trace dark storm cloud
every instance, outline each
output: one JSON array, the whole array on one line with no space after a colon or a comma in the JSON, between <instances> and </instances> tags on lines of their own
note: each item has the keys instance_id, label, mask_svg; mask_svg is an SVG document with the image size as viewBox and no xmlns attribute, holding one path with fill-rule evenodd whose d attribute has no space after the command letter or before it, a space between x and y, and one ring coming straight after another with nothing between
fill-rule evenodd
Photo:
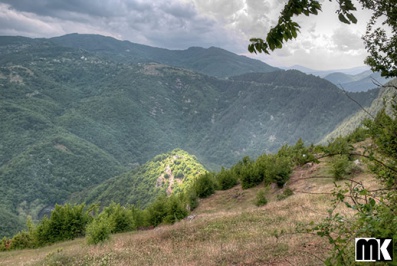
<instances>
[{"instance_id":1,"label":"dark storm cloud","mask_svg":"<svg viewBox=\"0 0 397 266\"><path fill-rule=\"evenodd\" d=\"M83 0L0 0L0 7L7 10L0 13L0 22L9 21L8 25L0 25L0 34L15 34L19 32L23 35L29 32L28 36L34 37L36 32L37 37L49 37L73 32L86 33L98 33L145 44L173 49L185 49L191 46L220 46L234 50L230 45L234 40L227 31L212 18L198 12L193 2L177 0ZM48 29L43 34L43 27Z\"/></svg>"},{"instance_id":2,"label":"dark storm cloud","mask_svg":"<svg viewBox=\"0 0 397 266\"><path fill-rule=\"evenodd\" d=\"M73 13L84 14L95 16L101 16L105 17L121 15L125 12L126 8L140 10L144 9L148 5L134 1L117 1L103 0L99 1L95 0L83 0L85 1L77 0L33 0L1 0L0 2L6 3L16 10L20 11L33 13L42 16L58 17L65 18L65 15L71 12Z\"/></svg>"}]
</instances>

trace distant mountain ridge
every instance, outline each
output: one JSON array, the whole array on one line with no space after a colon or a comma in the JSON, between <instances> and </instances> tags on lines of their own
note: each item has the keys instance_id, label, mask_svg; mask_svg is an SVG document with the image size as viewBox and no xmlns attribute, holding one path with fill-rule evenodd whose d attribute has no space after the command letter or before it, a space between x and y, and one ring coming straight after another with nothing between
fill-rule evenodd
<instances>
[{"instance_id":1,"label":"distant mountain ridge","mask_svg":"<svg viewBox=\"0 0 397 266\"><path fill-rule=\"evenodd\" d=\"M119 41L113 38L99 35L79 34L70 34L63 36L49 39L62 46L83 49L101 55L109 56L113 60L118 60L122 62L135 63L148 63L152 62L174 66L192 70L201 73L216 77L223 78L250 72L271 72L279 69L266 64L259 60L252 59L244 56L240 56L220 48L212 47L207 49L199 47L192 47L185 50L171 50L138 44L127 41Z\"/></svg>"},{"instance_id":2,"label":"distant mountain ridge","mask_svg":"<svg viewBox=\"0 0 397 266\"><path fill-rule=\"evenodd\" d=\"M245 156L255 157L265 152L275 151L285 143L293 144L301 137L306 143L316 142L332 130L344 119L359 110L340 89L328 81L296 71L279 71L252 73L253 68L243 62L254 62L217 48L193 48L176 53L186 53L192 56L170 56L173 52L164 52L164 57L174 61L183 59L193 64L200 54L208 55L199 60L199 65L187 69L153 62L153 57L161 58L161 48L145 59L145 51L155 51L148 47L136 45L137 53L132 51L129 43L96 36L96 42L86 40L86 35L65 36L68 40L96 47L96 51L65 44L61 45L53 39L33 39L21 37L0 37L0 194L0 235L13 233L23 226L23 220L28 214L36 219L40 213L56 203L62 203L74 194L135 169L157 155L179 148L196 156L209 170L232 165ZM232 64L235 60L241 75L221 79L193 71L194 67L201 69L211 66L232 65L221 70L217 73L236 73ZM369 106L377 95L376 91L350 94L364 106ZM131 50L126 52L126 44Z\"/></svg>"},{"instance_id":3,"label":"distant mountain ridge","mask_svg":"<svg viewBox=\"0 0 397 266\"><path fill-rule=\"evenodd\" d=\"M291 70L295 69L307 74L318 76L327 80L331 82L340 88L349 92L358 92L367 91L371 89L377 88L381 83L381 86L392 79L387 79L381 76L380 73L375 73L370 70L368 66L361 67L357 67L348 69L334 70L316 70L304 67L299 65L289 67L285 68Z\"/></svg>"},{"instance_id":4,"label":"distant mountain ridge","mask_svg":"<svg viewBox=\"0 0 397 266\"><path fill-rule=\"evenodd\" d=\"M370 69L370 67L366 66L356 67L345 69L341 69L321 70L317 70L298 65L293 65L295 66L286 67L283 69L290 70L298 70L302 72L307 74L311 74L323 78L328 75L334 73L342 73L348 75L356 75L360 73L364 72Z\"/></svg>"},{"instance_id":5,"label":"distant mountain ridge","mask_svg":"<svg viewBox=\"0 0 397 266\"><path fill-rule=\"evenodd\" d=\"M323 78L327 80L342 88L347 91L351 92L366 91L370 89L377 88L380 84L381 86L392 79L387 79L381 76L380 73L375 73L370 70L368 70L361 73L354 75L350 75L343 73L338 72L330 74Z\"/></svg>"}]
</instances>

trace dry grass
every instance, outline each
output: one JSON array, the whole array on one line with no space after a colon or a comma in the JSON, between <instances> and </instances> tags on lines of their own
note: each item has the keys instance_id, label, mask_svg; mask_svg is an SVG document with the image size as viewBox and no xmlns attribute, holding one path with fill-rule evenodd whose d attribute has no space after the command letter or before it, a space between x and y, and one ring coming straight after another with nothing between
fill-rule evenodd
<instances>
[{"instance_id":1,"label":"dry grass","mask_svg":"<svg viewBox=\"0 0 397 266\"><path fill-rule=\"evenodd\" d=\"M275 197L283 191L276 188L269 188L267 192L269 203L262 207L257 207L253 204L257 192L264 187L260 186L245 191L238 186L226 191L219 191L207 199L201 200L200 205L194 212L196 218L190 221L185 220L170 226L162 226L150 231L135 232L113 235L109 242L98 246L86 246L84 239L66 242L35 250L29 250L0 253L0 265L163 265L321 265L329 250L327 240L312 234L296 234L296 226L301 223L317 222L326 216L332 196L329 194L334 187L332 179L322 176L324 165L320 164L304 169L296 169L288 185L296 194L278 202ZM377 184L366 174L362 174L355 179L366 181L370 187ZM348 208L342 208L338 211L348 214Z\"/></svg>"}]
</instances>

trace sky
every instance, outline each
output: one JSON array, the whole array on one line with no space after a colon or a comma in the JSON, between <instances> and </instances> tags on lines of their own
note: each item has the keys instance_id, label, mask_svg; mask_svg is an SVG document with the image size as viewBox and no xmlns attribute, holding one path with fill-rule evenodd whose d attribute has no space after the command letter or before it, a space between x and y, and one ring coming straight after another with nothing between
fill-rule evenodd
<instances>
[{"instance_id":1,"label":"sky","mask_svg":"<svg viewBox=\"0 0 397 266\"><path fill-rule=\"evenodd\" d=\"M60 36L68 33L99 34L133 42L162 48L183 50L193 46L208 48L214 46L261 60L273 66L284 67L299 65L318 70L343 69L362 66L367 54L361 36L365 33L366 23L371 15L360 7L355 14L359 21L356 25L341 24L335 13L337 9L336 1L319 0L323 5L322 12L317 16L297 17L296 21L301 25L301 33L297 39L286 44L283 48L268 55L260 54L250 54L247 50L250 38L255 37L265 38L267 31L276 24L280 11L287 0L0 0L0 36L18 35L35 38Z\"/></svg>"}]
</instances>

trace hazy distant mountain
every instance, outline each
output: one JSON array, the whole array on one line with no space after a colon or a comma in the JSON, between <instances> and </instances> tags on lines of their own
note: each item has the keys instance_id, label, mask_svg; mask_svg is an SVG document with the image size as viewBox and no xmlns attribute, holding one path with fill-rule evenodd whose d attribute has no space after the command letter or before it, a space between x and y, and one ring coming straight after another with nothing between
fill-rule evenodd
<instances>
[{"instance_id":1,"label":"hazy distant mountain","mask_svg":"<svg viewBox=\"0 0 397 266\"><path fill-rule=\"evenodd\" d=\"M294 66L283 68L286 69L295 69L307 74L311 74L317 76L322 77L322 78L330 74L335 73L341 73L349 75L355 75L361 73L370 69L368 66L357 67L346 69L326 70L316 70L305 67L298 65L294 65Z\"/></svg>"},{"instance_id":2,"label":"hazy distant mountain","mask_svg":"<svg viewBox=\"0 0 397 266\"><path fill-rule=\"evenodd\" d=\"M35 218L56 203L62 203L73 194L127 172L143 164L156 155L178 148L185 150L194 155L209 169L234 164L244 156L255 157L265 152L275 151L285 143L295 143L299 137L308 143L318 141L344 119L357 111L358 107L330 82L298 71L277 71L265 73L251 73L257 61L238 56L218 48L193 48L183 51L172 51L139 45L99 36L71 35L54 39L32 39L20 37L0 37L0 194L0 235L12 233L21 228L21 219L31 214ZM218 71L223 75L238 72L246 73L227 79L220 79L192 71L193 68L209 71L216 65L225 68ZM365 106L369 106L377 94L373 91L351 94ZM187 69L165 65L166 59L186 65ZM86 47L75 47L74 42L83 43ZM152 63L156 57L159 63ZM259 63L265 69L265 63Z\"/></svg>"},{"instance_id":3,"label":"hazy distant mountain","mask_svg":"<svg viewBox=\"0 0 397 266\"><path fill-rule=\"evenodd\" d=\"M174 66L192 70L215 77L219 77L223 78L236 75L252 72L271 72L278 69L270 66L259 60L252 59L244 56L240 56L220 48L212 47L207 49L199 47L192 47L186 50L170 50L132 43L128 41L120 41L110 37L106 37L99 35L77 34L71 34L50 39L63 46L83 49L101 56L105 55L112 60L116 60L126 63L148 63L152 62Z\"/></svg>"},{"instance_id":4,"label":"hazy distant mountain","mask_svg":"<svg viewBox=\"0 0 397 266\"><path fill-rule=\"evenodd\" d=\"M378 84L383 84L392 79L387 79L381 76L380 73L375 73L370 70L368 70L361 73L354 75L349 75L344 73L338 72L330 74L323 78L327 80L342 88L347 91L353 92L364 91L378 87Z\"/></svg>"}]
</instances>

